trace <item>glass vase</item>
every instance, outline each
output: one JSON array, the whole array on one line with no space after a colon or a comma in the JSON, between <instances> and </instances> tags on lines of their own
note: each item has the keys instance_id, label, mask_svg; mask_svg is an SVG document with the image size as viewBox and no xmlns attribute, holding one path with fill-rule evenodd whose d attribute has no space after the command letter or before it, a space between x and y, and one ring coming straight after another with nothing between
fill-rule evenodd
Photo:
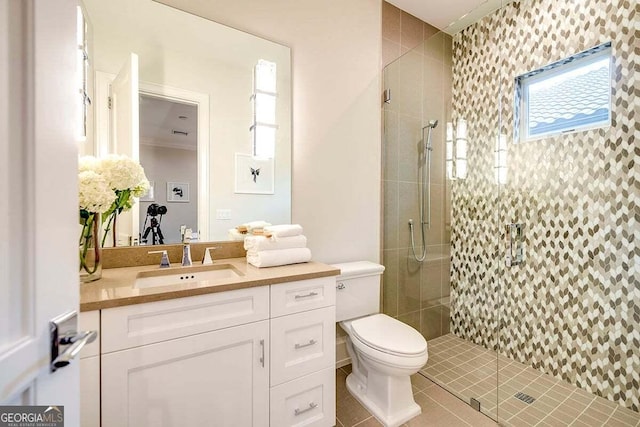
<instances>
[{"instance_id":1,"label":"glass vase","mask_svg":"<svg viewBox=\"0 0 640 427\"><path fill-rule=\"evenodd\" d=\"M91 282L100 279L102 274L102 248L100 238L102 231L102 226L101 215L97 213L91 213L87 218L81 219L81 233L79 243L79 258L80 264L79 273L81 282Z\"/></svg>"}]
</instances>

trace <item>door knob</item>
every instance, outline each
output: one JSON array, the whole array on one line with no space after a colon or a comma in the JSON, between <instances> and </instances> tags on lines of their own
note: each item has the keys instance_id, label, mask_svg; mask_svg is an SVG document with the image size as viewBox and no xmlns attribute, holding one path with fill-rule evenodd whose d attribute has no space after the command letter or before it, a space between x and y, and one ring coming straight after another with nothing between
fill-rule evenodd
<instances>
[{"instance_id":1,"label":"door knob","mask_svg":"<svg viewBox=\"0 0 640 427\"><path fill-rule=\"evenodd\" d=\"M70 364L73 359L77 356L85 345L91 343L97 338L97 331L77 331L77 312L74 310L57 317L50 321L50 344L51 348L50 371L54 372L58 369Z\"/></svg>"}]
</instances>

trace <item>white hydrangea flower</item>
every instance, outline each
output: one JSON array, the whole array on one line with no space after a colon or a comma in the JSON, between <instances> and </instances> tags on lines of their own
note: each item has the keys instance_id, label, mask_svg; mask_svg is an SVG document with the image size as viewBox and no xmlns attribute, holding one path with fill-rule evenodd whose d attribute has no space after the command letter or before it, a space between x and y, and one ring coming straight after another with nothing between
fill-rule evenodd
<instances>
[{"instance_id":1,"label":"white hydrangea flower","mask_svg":"<svg viewBox=\"0 0 640 427\"><path fill-rule=\"evenodd\" d=\"M83 156L79 158L78 165L79 172L90 171L97 171L99 164L100 160L93 156Z\"/></svg>"},{"instance_id":2,"label":"white hydrangea flower","mask_svg":"<svg viewBox=\"0 0 640 427\"><path fill-rule=\"evenodd\" d=\"M150 184L148 180L145 178L140 184L133 189L132 194L135 197L140 197L144 196L148 192L150 188Z\"/></svg>"},{"instance_id":3,"label":"white hydrangea flower","mask_svg":"<svg viewBox=\"0 0 640 427\"><path fill-rule=\"evenodd\" d=\"M104 176L110 188L114 190L121 190L134 189L147 179L145 175L144 170L140 164L127 156L123 155L118 155L112 154L100 160L98 167L96 171Z\"/></svg>"},{"instance_id":4,"label":"white hydrangea flower","mask_svg":"<svg viewBox=\"0 0 640 427\"><path fill-rule=\"evenodd\" d=\"M79 204L80 208L92 213L102 213L107 211L113 202L115 197L115 193L109 186L104 178L99 174L90 170L85 170L79 173Z\"/></svg>"}]
</instances>

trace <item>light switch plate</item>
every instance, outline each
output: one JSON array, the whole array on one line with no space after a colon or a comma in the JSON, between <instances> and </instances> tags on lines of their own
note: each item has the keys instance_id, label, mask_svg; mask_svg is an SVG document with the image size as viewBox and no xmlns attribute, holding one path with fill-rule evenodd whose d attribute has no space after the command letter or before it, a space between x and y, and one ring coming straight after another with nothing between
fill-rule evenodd
<instances>
[{"instance_id":1,"label":"light switch plate","mask_svg":"<svg viewBox=\"0 0 640 427\"><path fill-rule=\"evenodd\" d=\"M216 219L219 220L231 220L231 210L229 209L216 209Z\"/></svg>"}]
</instances>

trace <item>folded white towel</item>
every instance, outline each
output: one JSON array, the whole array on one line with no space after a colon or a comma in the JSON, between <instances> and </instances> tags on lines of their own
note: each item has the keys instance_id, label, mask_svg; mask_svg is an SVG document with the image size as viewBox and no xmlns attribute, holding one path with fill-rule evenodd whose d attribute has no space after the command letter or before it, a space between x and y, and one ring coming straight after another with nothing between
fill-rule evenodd
<instances>
[{"instance_id":1,"label":"folded white towel","mask_svg":"<svg viewBox=\"0 0 640 427\"><path fill-rule=\"evenodd\" d=\"M276 239L284 237L290 237L304 234L303 233L303 229L300 225L296 224L285 224L281 225L277 225L269 226L264 227L264 231L271 234Z\"/></svg>"},{"instance_id":2,"label":"folded white towel","mask_svg":"<svg viewBox=\"0 0 640 427\"><path fill-rule=\"evenodd\" d=\"M247 254L247 262L257 267L270 267L307 262L311 260L311 251L307 248L294 248L292 249L288 249L261 251Z\"/></svg>"},{"instance_id":3,"label":"folded white towel","mask_svg":"<svg viewBox=\"0 0 640 427\"><path fill-rule=\"evenodd\" d=\"M254 229L260 229L271 225L271 223L261 220L257 220L259 221L253 221L243 224L246 228L247 226L248 231L250 231Z\"/></svg>"},{"instance_id":4,"label":"folded white towel","mask_svg":"<svg viewBox=\"0 0 640 427\"><path fill-rule=\"evenodd\" d=\"M228 230L228 236L230 240L237 241L241 241L245 238L246 234L243 234L239 232L234 228Z\"/></svg>"},{"instance_id":5,"label":"folded white towel","mask_svg":"<svg viewBox=\"0 0 640 427\"><path fill-rule=\"evenodd\" d=\"M244 245L245 250L256 252L260 251L285 249L300 248L306 247L307 243L307 238L303 235L297 235L299 236L284 237L277 240L263 236L245 236Z\"/></svg>"}]
</instances>

